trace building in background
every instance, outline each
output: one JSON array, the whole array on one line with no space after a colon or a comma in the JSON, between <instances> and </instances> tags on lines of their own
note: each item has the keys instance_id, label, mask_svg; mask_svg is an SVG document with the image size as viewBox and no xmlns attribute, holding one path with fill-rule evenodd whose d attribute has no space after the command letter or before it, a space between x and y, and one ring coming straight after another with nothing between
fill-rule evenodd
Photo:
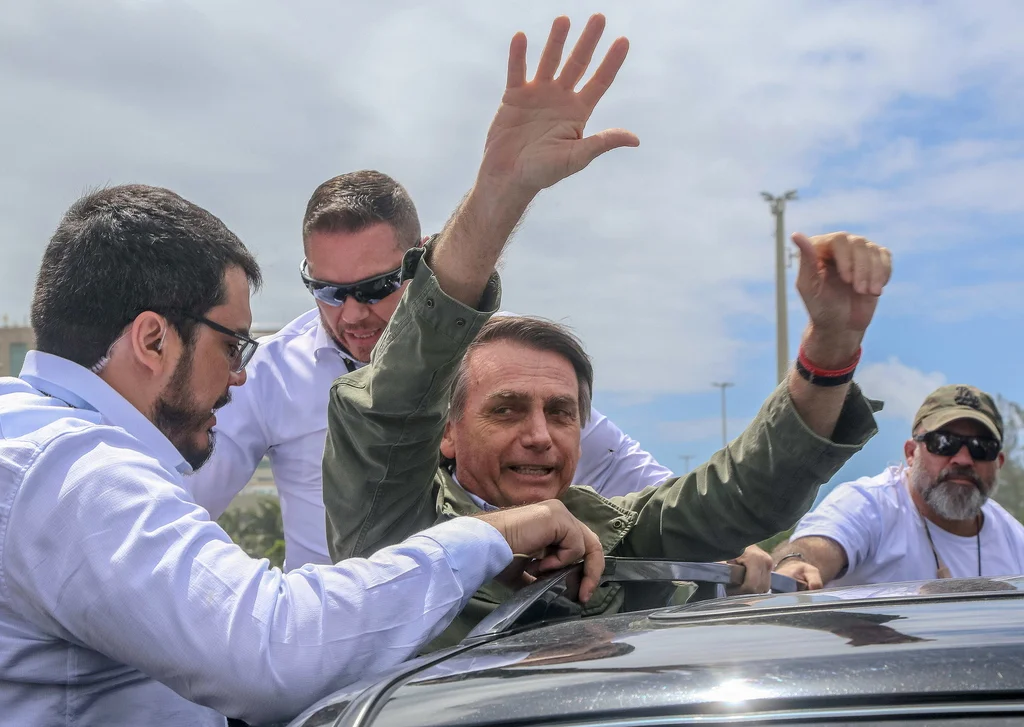
<instances>
[{"instance_id":1,"label":"building in background","mask_svg":"<svg viewBox=\"0 0 1024 727\"><path fill-rule=\"evenodd\" d=\"M31 328L27 326L10 326L8 317L4 315L0 324L0 377L7 376L18 376L21 371L27 352L35 348L35 339Z\"/></svg>"}]
</instances>

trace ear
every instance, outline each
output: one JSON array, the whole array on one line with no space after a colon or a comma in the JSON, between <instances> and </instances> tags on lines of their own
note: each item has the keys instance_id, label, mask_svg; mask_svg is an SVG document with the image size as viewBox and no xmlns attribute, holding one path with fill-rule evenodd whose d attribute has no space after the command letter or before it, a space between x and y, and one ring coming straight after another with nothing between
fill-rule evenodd
<instances>
[{"instance_id":1,"label":"ear","mask_svg":"<svg viewBox=\"0 0 1024 727\"><path fill-rule=\"evenodd\" d=\"M440 447L441 454L448 459L455 459L455 450L456 452L454 430L450 418L446 423L444 432Z\"/></svg>"},{"instance_id":2,"label":"ear","mask_svg":"<svg viewBox=\"0 0 1024 727\"><path fill-rule=\"evenodd\" d=\"M136 363L154 374L160 374L171 359L168 349L168 344L175 338L169 335L170 323L162 316L151 311L144 311L135 318L129 329L127 337L130 343L130 351Z\"/></svg>"},{"instance_id":3,"label":"ear","mask_svg":"<svg viewBox=\"0 0 1024 727\"><path fill-rule=\"evenodd\" d=\"M908 439L904 445L904 455L908 465L912 467L916 453L917 443L912 439Z\"/></svg>"},{"instance_id":4,"label":"ear","mask_svg":"<svg viewBox=\"0 0 1024 727\"><path fill-rule=\"evenodd\" d=\"M996 462L996 466L997 470L1002 468L1005 462L1005 452L1001 451L998 456Z\"/></svg>"}]
</instances>

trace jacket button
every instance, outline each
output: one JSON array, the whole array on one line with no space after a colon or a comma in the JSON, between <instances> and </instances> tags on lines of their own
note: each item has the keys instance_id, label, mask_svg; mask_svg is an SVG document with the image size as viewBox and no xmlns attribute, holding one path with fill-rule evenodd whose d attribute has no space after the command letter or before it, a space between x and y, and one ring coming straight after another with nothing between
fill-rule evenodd
<instances>
[{"instance_id":1,"label":"jacket button","mask_svg":"<svg viewBox=\"0 0 1024 727\"><path fill-rule=\"evenodd\" d=\"M617 518L610 522L614 530L621 530L624 526L624 522L621 518Z\"/></svg>"},{"instance_id":2,"label":"jacket button","mask_svg":"<svg viewBox=\"0 0 1024 727\"><path fill-rule=\"evenodd\" d=\"M426 301L426 305L429 309L434 307L434 302L432 298L428 298Z\"/></svg>"},{"instance_id":3,"label":"jacket button","mask_svg":"<svg viewBox=\"0 0 1024 727\"><path fill-rule=\"evenodd\" d=\"M462 318L459 318L455 320L456 324L456 325L460 327L465 325L466 321Z\"/></svg>"}]
</instances>

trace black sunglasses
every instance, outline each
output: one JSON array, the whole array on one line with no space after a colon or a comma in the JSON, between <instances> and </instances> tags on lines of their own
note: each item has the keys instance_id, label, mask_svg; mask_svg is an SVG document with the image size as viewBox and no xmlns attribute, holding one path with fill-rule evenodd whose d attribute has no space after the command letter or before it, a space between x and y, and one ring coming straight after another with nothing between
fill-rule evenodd
<instances>
[{"instance_id":1,"label":"black sunglasses","mask_svg":"<svg viewBox=\"0 0 1024 727\"><path fill-rule=\"evenodd\" d=\"M300 267L300 272L304 285L316 299L328 305L336 307L342 305L350 295L361 304L374 304L393 294L399 290L403 281L401 267L385 273L349 284L341 284L318 280L309 276L307 262L304 258Z\"/></svg>"},{"instance_id":2,"label":"black sunglasses","mask_svg":"<svg viewBox=\"0 0 1024 727\"><path fill-rule=\"evenodd\" d=\"M970 456L977 461L994 461L998 456L1001 450L1001 443L993 437L979 436L966 436L940 430L914 435L913 440L925 443L927 451L931 454L946 457L955 456L966 444Z\"/></svg>"},{"instance_id":3,"label":"black sunglasses","mask_svg":"<svg viewBox=\"0 0 1024 727\"><path fill-rule=\"evenodd\" d=\"M232 337L237 341L230 355L230 365L233 372L238 373L242 371L252 358L258 347L258 342L247 335L241 334L227 327L210 320L202 316L179 310L179 315L207 326L213 330Z\"/></svg>"}]
</instances>

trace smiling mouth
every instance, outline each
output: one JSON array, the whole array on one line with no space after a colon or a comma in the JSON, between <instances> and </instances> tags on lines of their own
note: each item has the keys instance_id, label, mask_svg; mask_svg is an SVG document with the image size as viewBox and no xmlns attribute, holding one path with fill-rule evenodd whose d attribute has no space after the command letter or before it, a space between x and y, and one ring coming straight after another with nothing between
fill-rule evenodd
<instances>
[{"instance_id":1,"label":"smiling mouth","mask_svg":"<svg viewBox=\"0 0 1024 727\"><path fill-rule=\"evenodd\" d=\"M344 332L345 335L356 340L369 340L378 336L382 329L374 329L369 331L354 331L350 330Z\"/></svg>"}]
</instances>

